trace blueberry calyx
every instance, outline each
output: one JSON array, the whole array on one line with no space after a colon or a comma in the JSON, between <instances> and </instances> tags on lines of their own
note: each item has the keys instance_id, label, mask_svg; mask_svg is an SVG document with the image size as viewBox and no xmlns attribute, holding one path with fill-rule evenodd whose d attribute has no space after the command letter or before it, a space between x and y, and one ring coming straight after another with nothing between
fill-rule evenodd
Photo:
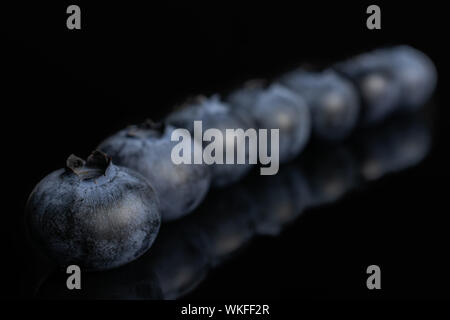
<instances>
[{"instance_id":1,"label":"blueberry calyx","mask_svg":"<svg viewBox=\"0 0 450 320\"><path fill-rule=\"evenodd\" d=\"M78 176L82 180L88 180L98 178L102 176L106 176L106 172L109 167L111 163L111 158L104 153L98 150L94 150L91 154L86 161L78 157L73 154L70 155L66 161L66 171L71 172Z\"/></svg>"}]
</instances>

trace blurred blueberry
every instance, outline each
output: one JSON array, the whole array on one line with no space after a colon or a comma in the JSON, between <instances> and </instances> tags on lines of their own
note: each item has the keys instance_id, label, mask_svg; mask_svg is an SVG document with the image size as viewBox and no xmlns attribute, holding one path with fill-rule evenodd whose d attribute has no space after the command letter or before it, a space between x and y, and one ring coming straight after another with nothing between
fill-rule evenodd
<instances>
[{"instance_id":1,"label":"blurred blueberry","mask_svg":"<svg viewBox=\"0 0 450 320\"><path fill-rule=\"evenodd\" d=\"M338 71L347 76L357 84L363 101L366 122L370 123L378 121L395 112L403 110L414 111L424 104L430 97L437 85L437 71L432 61L423 53L409 46L402 45L397 47L379 49L355 57L335 66Z\"/></svg>"},{"instance_id":2,"label":"blurred blueberry","mask_svg":"<svg viewBox=\"0 0 450 320\"><path fill-rule=\"evenodd\" d=\"M358 119L360 107L358 94L356 89L353 84L330 69L319 73L300 70L296 70L281 77L280 82L285 85L299 95L304 98L311 112L313 133L319 138L326 140L339 140L348 136L355 127Z\"/></svg>"},{"instance_id":3,"label":"blurred blueberry","mask_svg":"<svg viewBox=\"0 0 450 320\"><path fill-rule=\"evenodd\" d=\"M179 142L170 140L174 127L157 124L148 121L140 125L129 127L114 134L101 143L98 148L110 155L116 164L133 169L147 178L159 196L161 213L163 221L175 220L193 211L204 198L208 191L210 184L210 171L208 166L199 164L174 164L171 159L172 148ZM193 140L193 144L198 142Z\"/></svg>"},{"instance_id":4,"label":"blurred blueberry","mask_svg":"<svg viewBox=\"0 0 450 320\"><path fill-rule=\"evenodd\" d=\"M242 178L253 167L249 163L248 159L249 149L245 141L227 141L225 134L226 129L241 129L245 130L253 126L246 119L242 119L239 115L233 112L227 104L221 102L216 95L208 99L201 97L194 101L186 104L168 116L166 122L178 128L184 128L188 130L194 138L194 121L202 121L202 126L203 132L212 128L217 129L222 133L224 141L223 155L224 159L224 164L210 164L212 176L212 185L218 187L223 187L231 184ZM234 155L235 159L234 164L225 164L226 150L226 145L234 143ZM237 150L244 146L246 153L246 164L236 164ZM205 147L211 142L198 141ZM241 143L246 144L242 147Z\"/></svg>"},{"instance_id":5,"label":"blurred blueberry","mask_svg":"<svg viewBox=\"0 0 450 320\"><path fill-rule=\"evenodd\" d=\"M415 110L422 106L431 96L437 84L437 70L430 58L420 51L405 45L404 45L386 49L386 55L391 57L390 61L401 87L401 106L408 110Z\"/></svg>"},{"instance_id":6,"label":"blurred blueberry","mask_svg":"<svg viewBox=\"0 0 450 320\"><path fill-rule=\"evenodd\" d=\"M236 112L252 120L259 129L279 129L279 158L281 163L290 161L298 155L305 147L309 139L311 131L311 116L308 108L305 102L302 98L283 86L275 84L265 89L262 83L252 83L238 90L237 90L230 95L227 100Z\"/></svg>"},{"instance_id":7,"label":"blurred blueberry","mask_svg":"<svg viewBox=\"0 0 450 320\"><path fill-rule=\"evenodd\" d=\"M376 51L359 55L341 63L336 64L334 67L338 72L352 81L358 89L361 99L361 107L362 125L369 125L382 121L395 112L398 108L402 96L401 85L391 64L391 58L382 52Z\"/></svg>"}]
</instances>

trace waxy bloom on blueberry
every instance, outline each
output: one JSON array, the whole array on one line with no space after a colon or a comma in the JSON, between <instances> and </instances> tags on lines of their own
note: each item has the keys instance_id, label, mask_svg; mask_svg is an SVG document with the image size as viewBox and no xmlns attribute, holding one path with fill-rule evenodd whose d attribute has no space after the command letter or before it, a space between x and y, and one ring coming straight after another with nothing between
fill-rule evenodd
<instances>
[{"instance_id":1,"label":"waxy bloom on blueberry","mask_svg":"<svg viewBox=\"0 0 450 320\"><path fill-rule=\"evenodd\" d=\"M336 65L335 69L344 76L351 80L356 86L361 97L362 115L362 125L368 125L378 123L394 113L398 107L401 96L401 85L397 78L389 60L390 58L385 55L380 55L375 52L363 54L343 62Z\"/></svg>"},{"instance_id":2,"label":"waxy bloom on blueberry","mask_svg":"<svg viewBox=\"0 0 450 320\"><path fill-rule=\"evenodd\" d=\"M435 88L437 83L437 73L436 68L430 58L420 51L408 46L398 46L391 49L386 49L386 55L389 55L392 66L401 88L401 95L400 106L408 110L415 110L420 107L429 99Z\"/></svg>"},{"instance_id":3,"label":"waxy bloom on blueberry","mask_svg":"<svg viewBox=\"0 0 450 320\"><path fill-rule=\"evenodd\" d=\"M354 81L358 87L362 98L366 123L378 122L395 112L403 110L415 110L425 103L435 89L437 81L437 71L432 61L423 53L409 46L399 46L391 48L375 50L358 56L336 65L337 70Z\"/></svg>"},{"instance_id":4,"label":"waxy bloom on blueberry","mask_svg":"<svg viewBox=\"0 0 450 320\"><path fill-rule=\"evenodd\" d=\"M301 70L297 70L283 76L279 81L304 98L311 112L313 131L316 137L326 140L338 140L347 137L355 127L358 119L360 107L358 94L356 89L352 83L330 70L318 73Z\"/></svg>"},{"instance_id":5,"label":"waxy bloom on blueberry","mask_svg":"<svg viewBox=\"0 0 450 320\"><path fill-rule=\"evenodd\" d=\"M39 182L30 195L26 208L31 234L49 256L62 265L76 264L83 270L101 270L113 268L127 263L139 257L151 247L159 230L161 219L159 209L159 201L153 189L141 175L128 169L114 165L104 153L95 150L85 161L73 155L67 159L66 168L52 172Z\"/></svg>"},{"instance_id":6,"label":"waxy bloom on blueberry","mask_svg":"<svg viewBox=\"0 0 450 320\"><path fill-rule=\"evenodd\" d=\"M172 148L176 145L177 141L171 141L171 137L174 127L157 124L148 121L141 125L129 127L116 133L101 143L98 148L110 155L115 163L132 169L143 175L155 189L159 197L162 220L167 221L176 219L189 213L197 207L208 192L211 180L209 167L201 164L174 164L171 159Z\"/></svg>"},{"instance_id":7,"label":"waxy bloom on blueberry","mask_svg":"<svg viewBox=\"0 0 450 320\"><path fill-rule=\"evenodd\" d=\"M311 129L311 118L309 110L304 100L290 90L280 85L275 84L266 89L261 83L251 83L251 84L234 92L228 97L228 101L235 111L254 122L259 129L279 129L279 156L280 162L286 162L297 156L304 148L309 140ZM267 150L271 150L270 145Z\"/></svg>"},{"instance_id":8,"label":"waxy bloom on blueberry","mask_svg":"<svg viewBox=\"0 0 450 320\"><path fill-rule=\"evenodd\" d=\"M231 108L226 104L221 102L217 96L209 98L199 97L194 101L186 104L168 116L166 122L178 128L184 128L194 135L194 139L201 139L195 137L194 130L194 121L201 121L203 131L210 129L215 129L219 131L223 137L223 156L226 157L226 150L228 145L232 147L234 151L234 157L237 157L238 150L245 149L245 163L241 164L237 163L236 158L233 164L211 164L212 181L212 185L218 187L223 187L231 184L237 181L247 173L251 168L251 164L249 164L249 148L245 141L239 141L235 142L235 139L226 139L226 129L243 129L244 131L249 128L254 127L252 123L233 112ZM213 141L203 141L197 141L202 143L203 149Z\"/></svg>"}]
</instances>

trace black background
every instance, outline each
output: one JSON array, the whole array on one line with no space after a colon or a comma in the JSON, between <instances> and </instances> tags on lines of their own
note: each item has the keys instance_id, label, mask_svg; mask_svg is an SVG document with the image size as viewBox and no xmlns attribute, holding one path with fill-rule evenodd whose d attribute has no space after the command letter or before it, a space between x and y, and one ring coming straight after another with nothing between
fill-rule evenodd
<instances>
[{"instance_id":1,"label":"black background","mask_svg":"<svg viewBox=\"0 0 450 320\"><path fill-rule=\"evenodd\" d=\"M405 2L379 3L382 13L382 30L371 31L366 28L367 4L299 2L295 5L256 3L252 4L154 5L124 3L82 4L82 30L72 31L66 29L66 4L3 7L0 76L4 81L0 88L3 140L3 209L1 226L2 248L2 298L30 298L22 293L23 270L34 266L24 245L22 219L25 202L34 185L49 172L63 166L66 157L72 153L86 157L103 138L121 128L149 117L158 120L189 96L197 94L225 93L251 78L270 78L301 64L308 63L322 66L380 46L406 43L426 52L436 64L439 74L438 89L433 99L435 125L433 148L427 159L416 168L385 177L327 207L310 210L276 238L258 238L242 253L210 273L205 281L186 298L203 300L300 298L339 299L449 298L448 258L449 233L448 176L449 156L447 150L449 114L445 97L448 80L448 54L445 44L445 9L436 5ZM378 264L382 271L382 291L368 291L365 285L366 266Z\"/></svg>"}]
</instances>

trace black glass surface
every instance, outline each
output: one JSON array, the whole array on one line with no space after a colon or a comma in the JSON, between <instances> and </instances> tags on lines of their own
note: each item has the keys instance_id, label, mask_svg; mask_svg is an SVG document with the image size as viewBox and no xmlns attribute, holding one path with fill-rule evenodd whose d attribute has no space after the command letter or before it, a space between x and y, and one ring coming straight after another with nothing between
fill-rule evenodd
<instances>
[{"instance_id":1,"label":"black glass surface","mask_svg":"<svg viewBox=\"0 0 450 320\"><path fill-rule=\"evenodd\" d=\"M382 4L382 30L370 31L365 27L365 5L321 3L289 5L250 4L244 5L134 5L120 3L106 5L82 4L83 24L79 33L65 29L65 5L16 5L3 21L0 63L3 152L3 209L1 228L2 257L1 262L2 298L12 299L179 299L192 300L353 299L449 298L447 249L450 240L448 211L448 110L447 106L448 56L444 43L444 13L442 9L429 5L408 5ZM397 44L409 44L425 52L435 63L439 74L438 87L431 100L418 113L393 117L374 127L357 129L350 138L340 143L328 144L313 140L299 157L280 167L279 175L262 178L255 169L243 180L224 189L212 190L196 211L178 221L163 225L157 241L147 254L126 266L105 272L83 275L83 290L76 292L65 290L66 275L31 246L24 224L24 207L28 196L36 183L51 171L64 166L65 159L72 153L86 157L102 139L128 125L150 118L160 120L189 96L218 93L224 95L252 78L274 79L282 73L306 65L320 68L368 50ZM382 290L369 291L366 286L366 268L374 263L382 269Z\"/></svg>"}]
</instances>

